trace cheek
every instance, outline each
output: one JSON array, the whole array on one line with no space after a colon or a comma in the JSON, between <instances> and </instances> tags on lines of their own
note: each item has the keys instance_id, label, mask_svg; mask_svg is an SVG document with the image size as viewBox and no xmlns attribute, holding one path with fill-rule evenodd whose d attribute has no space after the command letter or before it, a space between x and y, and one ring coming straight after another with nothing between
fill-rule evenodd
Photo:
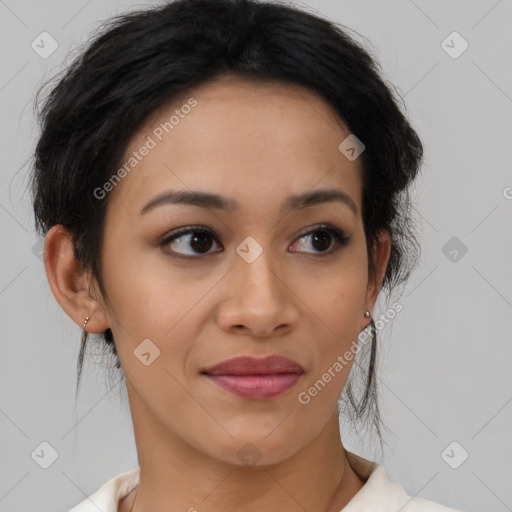
<instances>
[{"instance_id":1,"label":"cheek","mask_svg":"<svg viewBox=\"0 0 512 512\"><path fill-rule=\"evenodd\" d=\"M123 245L123 241L119 240L118 243L111 241L110 246L105 248L103 270L104 279L109 299L109 310L113 324L122 327L133 336L160 337L171 328L186 313L187 305L194 300L195 294L193 286L184 286L182 282L183 278L173 273L169 267L164 267L161 262L157 262L142 251L127 250L127 244ZM114 258L114 244L119 248Z\"/></svg>"},{"instance_id":2,"label":"cheek","mask_svg":"<svg viewBox=\"0 0 512 512\"><path fill-rule=\"evenodd\" d=\"M312 311L318 315L319 319L323 320L324 328L331 333L333 339L336 335L343 336L358 328L361 321L365 303L367 288L367 278L366 261L359 256L344 259L342 263L329 274L314 283L309 282L308 305Z\"/></svg>"},{"instance_id":3,"label":"cheek","mask_svg":"<svg viewBox=\"0 0 512 512\"><path fill-rule=\"evenodd\" d=\"M343 387L352 366L360 332L366 295L366 260L363 258L346 260L346 265L340 267L335 275L323 283L318 281L313 294L308 294L308 307L314 314L309 316L315 320L313 339L314 347L313 356L315 360L313 373L310 377L309 384L313 383L318 379L324 382L329 382L322 394L330 396L329 400L334 400ZM340 368L340 358L342 359Z\"/></svg>"},{"instance_id":4,"label":"cheek","mask_svg":"<svg viewBox=\"0 0 512 512\"><path fill-rule=\"evenodd\" d=\"M160 264L150 264L132 255L115 262L105 259L105 284L109 297L109 317L121 363L126 372L133 368L137 374L148 369L145 385L154 379L153 386L161 379L169 379L169 375L162 368L168 369L172 374L181 375L183 371L183 364L187 361L196 339L200 336L201 322L205 314L202 301L215 283L209 279L192 279L182 270L177 270ZM141 361L134 356L146 346L150 352L155 352L158 356L149 368L142 368ZM133 379L139 378L132 374Z\"/></svg>"}]
</instances>

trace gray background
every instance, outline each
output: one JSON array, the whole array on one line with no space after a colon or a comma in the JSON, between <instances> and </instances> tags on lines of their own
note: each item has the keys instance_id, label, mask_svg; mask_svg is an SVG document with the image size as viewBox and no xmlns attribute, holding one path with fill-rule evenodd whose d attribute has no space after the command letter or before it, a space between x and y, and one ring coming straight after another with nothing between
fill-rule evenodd
<instances>
[{"instance_id":1,"label":"gray background","mask_svg":"<svg viewBox=\"0 0 512 512\"><path fill-rule=\"evenodd\" d=\"M384 422L390 430L382 463L391 478L401 483L408 492L467 511L512 511L511 460L512 382L510 368L512 357L511 221L512 199L511 146L512 124L512 6L510 1L363 1L311 0L297 4L350 27L367 37L386 75L406 100L409 116L425 144L426 156L421 178L414 189L422 249L421 261L401 296L403 311L381 332L380 397ZM2 51L0 97L2 116L0 144L0 220L2 239L0 267L1 370L0 375L0 511L63 511L79 502L113 476L138 464L125 392L119 384L111 388L105 370L89 357L76 410L74 404L76 365L81 329L61 310L50 291L42 262L32 251L36 243L26 177L37 131L31 105L36 88L68 62L67 53L85 40L108 16L150 4L92 0L52 1L0 0ZM30 46L43 30L49 32L59 45L53 54L44 60ZM452 58L441 44L455 30L470 44L462 55ZM48 442L59 456L48 469L42 469L30 455L41 452L40 443ZM370 458L377 457L370 446L344 434L348 448ZM461 41L448 39L452 52L461 50ZM460 464L466 451L469 456L456 470L447 464ZM45 457L52 452L43 445ZM461 256L462 243L468 252Z\"/></svg>"}]
</instances>

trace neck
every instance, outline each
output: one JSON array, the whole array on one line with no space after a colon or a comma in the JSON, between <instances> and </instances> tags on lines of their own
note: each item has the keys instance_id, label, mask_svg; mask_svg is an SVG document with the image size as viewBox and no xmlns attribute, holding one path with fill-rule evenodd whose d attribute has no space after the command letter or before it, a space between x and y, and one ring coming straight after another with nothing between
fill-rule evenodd
<instances>
[{"instance_id":1,"label":"neck","mask_svg":"<svg viewBox=\"0 0 512 512\"><path fill-rule=\"evenodd\" d=\"M252 512L264 510L268 512L318 510L329 512L339 512L364 485L364 480L351 468L339 435L338 414L335 410L318 436L287 459L275 464L263 466L246 466L233 464L214 458L195 448L160 423L148 409L144 410L142 400L137 403L138 415L132 415L137 396L129 389L129 396L140 468L140 484L120 505L118 512L151 510L158 512L173 510L215 512L236 509Z\"/></svg>"}]
</instances>

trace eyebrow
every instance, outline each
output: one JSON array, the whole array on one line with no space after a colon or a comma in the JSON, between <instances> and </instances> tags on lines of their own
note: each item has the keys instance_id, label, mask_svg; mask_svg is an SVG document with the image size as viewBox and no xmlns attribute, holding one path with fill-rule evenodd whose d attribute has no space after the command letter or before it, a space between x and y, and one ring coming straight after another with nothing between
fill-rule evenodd
<instances>
[{"instance_id":1,"label":"eyebrow","mask_svg":"<svg viewBox=\"0 0 512 512\"><path fill-rule=\"evenodd\" d=\"M158 195L149 201L142 209L138 215L142 215L160 206L168 204L183 204L196 206L207 209L213 209L234 212L238 210L239 204L233 199L221 196L217 194L199 191L173 190L168 190ZM325 189L296 195L289 196L283 204L281 208L281 213L285 210L296 210L324 203L337 201L348 206L353 213L357 216L357 206L349 195L340 190L334 189Z\"/></svg>"}]
</instances>

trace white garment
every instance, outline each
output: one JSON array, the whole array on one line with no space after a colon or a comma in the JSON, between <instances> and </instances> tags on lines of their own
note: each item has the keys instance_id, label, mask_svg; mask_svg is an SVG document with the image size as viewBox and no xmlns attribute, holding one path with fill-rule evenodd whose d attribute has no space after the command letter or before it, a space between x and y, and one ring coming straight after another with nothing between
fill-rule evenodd
<instances>
[{"instance_id":1,"label":"white garment","mask_svg":"<svg viewBox=\"0 0 512 512\"><path fill-rule=\"evenodd\" d=\"M360 477L366 481L364 485L340 512L461 512L432 501L416 497L410 497L399 484L389 480L382 465L369 461L350 452L346 452L351 466ZM128 495L139 483L140 467L120 474L108 481L89 497L73 508L68 512L113 512L117 512L120 499Z\"/></svg>"}]
</instances>

